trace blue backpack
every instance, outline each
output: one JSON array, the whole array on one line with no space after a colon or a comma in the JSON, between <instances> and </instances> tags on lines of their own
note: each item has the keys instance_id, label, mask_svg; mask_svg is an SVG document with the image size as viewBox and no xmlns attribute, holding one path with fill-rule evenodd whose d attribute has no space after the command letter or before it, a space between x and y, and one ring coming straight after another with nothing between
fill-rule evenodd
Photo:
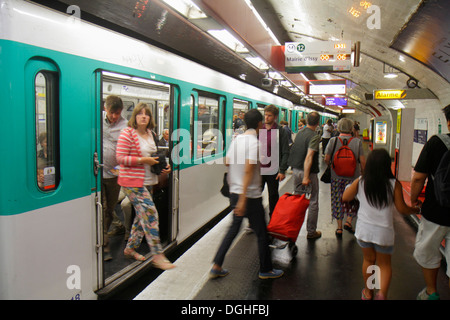
<instances>
[{"instance_id":1,"label":"blue backpack","mask_svg":"<svg viewBox=\"0 0 450 320\"><path fill-rule=\"evenodd\" d=\"M448 150L444 154L433 177L432 175L434 185L435 195L438 202L441 206L450 209L450 138L447 134L439 135L438 136L444 143Z\"/></svg>"}]
</instances>

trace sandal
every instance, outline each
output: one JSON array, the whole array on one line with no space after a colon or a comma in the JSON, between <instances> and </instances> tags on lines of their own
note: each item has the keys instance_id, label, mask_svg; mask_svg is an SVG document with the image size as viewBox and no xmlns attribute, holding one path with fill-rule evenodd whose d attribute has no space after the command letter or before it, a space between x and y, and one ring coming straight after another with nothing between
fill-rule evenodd
<instances>
[{"instance_id":1,"label":"sandal","mask_svg":"<svg viewBox=\"0 0 450 320\"><path fill-rule=\"evenodd\" d=\"M373 300L373 292L372 295L371 297L367 297L365 294L365 288L363 288L361 294L361 300Z\"/></svg>"},{"instance_id":2,"label":"sandal","mask_svg":"<svg viewBox=\"0 0 450 320\"><path fill-rule=\"evenodd\" d=\"M341 228L337 228L339 229L336 229L335 235L340 238L341 238L343 233L343 229Z\"/></svg>"},{"instance_id":3,"label":"sandal","mask_svg":"<svg viewBox=\"0 0 450 320\"><path fill-rule=\"evenodd\" d=\"M124 253L125 257L132 259L134 259L138 261L145 261L146 259L146 258L137 252L131 249L126 248L125 250L124 248Z\"/></svg>"},{"instance_id":4,"label":"sandal","mask_svg":"<svg viewBox=\"0 0 450 320\"><path fill-rule=\"evenodd\" d=\"M344 229L353 234L355 233L355 231L352 226L351 223L347 222L346 222L344 226Z\"/></svg>"},{"instance_id":5,"label":"sandal","mask_svg":"<svg viewBox=\"0 0 450 320\"><path fill-rule=\"evenodd\" d=\"M158 268L162 270L167 270L175 268L175 265L170 262L166 257L162 257L157 260L153 259L152 263L154 267Z\"/></svg>"}]
</instances>

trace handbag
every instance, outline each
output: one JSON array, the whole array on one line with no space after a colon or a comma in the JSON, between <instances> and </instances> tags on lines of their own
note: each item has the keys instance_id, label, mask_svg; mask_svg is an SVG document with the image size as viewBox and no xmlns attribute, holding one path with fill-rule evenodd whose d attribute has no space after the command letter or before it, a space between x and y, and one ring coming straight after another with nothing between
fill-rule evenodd
<instances>
[{"instance_id":1,"label":"handbag","mask_svg":"<svg viewBox=\"0 0 450 320\"><path fill-rule=\"evenodd\" d=\"M224 173L223 181L223 185L221 189L220 190L221 194L225 197L230 197L229 186L227 179L227 172Z\"/></svg>"},{"instance_id":2,"label":"handbag","mask_svg":"<svg viewBox=\"0 0 450 320\"><path fill-rule=\"evenodd\" d=\"M155 175L160 175L163 169L164 170L167 166L166 158L165 156L165 152L163 151L159 151L161 152L158 152L151 154L151 157L155 157L159 158L156 160L160 163L151 166L150 168L152 173L157 174Z\"/></svg>"},{"instance_id":3,"label":"handbag","mask_svg":"<svg viewBox=\"0 0 450 320\"><path fill-rule=\"evenodd\" d=\"M336 139L334 142L333 151L330 158L330 163L327 167L320 179L323 182L329 184L327 183L331 183L331 164L333 159L333 155L336 147Z\"/></svg>"},{"instance_id":4,"label":"handbag","mask_svg":"<svg viewBox=\"0 0 450 320\"><path fill-rule=\"evenodd\" d=\"M331 183L331 166L327 166L327 167L320 179L322 182L327 183Z\"/></svg>"}]
</instances>

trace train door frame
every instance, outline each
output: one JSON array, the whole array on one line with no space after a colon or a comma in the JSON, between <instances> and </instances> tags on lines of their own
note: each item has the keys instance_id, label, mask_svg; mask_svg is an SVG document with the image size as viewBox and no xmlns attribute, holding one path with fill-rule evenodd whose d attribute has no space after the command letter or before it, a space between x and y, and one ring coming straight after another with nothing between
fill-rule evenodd
<instances>
[{"instance_id":1,"label":"train door frame","mask_svg":"<svg viewBox=\"0 0 450 320\"><path fill-rule=\"evenodd\" d=\"M96 246L97 254L97 294L102 295L109 294L116 287L135 274L151 265L151 258L143 262L134 261L118 269L111 270L111 276L106 276L106 270L104 266L103 253L103 219L101 199L101 181L103 176L101 169L97 178L96 211L96 228L97 242ZM96 110L97 117L95 126L97 130L96 142L99 162L96 165L98 169L102 168L103 156L103 99L104 95L115 94L120 95L122 99L133 101L135 108L137 100L132 96L126 96L119 94L113 90L110 92L105 92L104 83L112 79L120 84L122 79L118 76L126 74L119 72L118 73L100 69L96 71ZM173 161L169 159L172 168L172 172L168 178L169 184L168 186L167 229L165 228L166 239L161 243L165 251L169 250L172 246L176 245L176 239L178 232L178 170L174 175ZM168 91L169 95L167 100L170 106L168 123L169 125L169 141L171 141L171 136L174 129L174 120L179 118L177 109L179 104L179 90L172 84L161 81L156 81L143 78L139 79L157 83L168 87ZM164 99L155 99L149 97L140 99L147 103L150 102L153 115L156 121L158 110L158 101L167 101ZM172 148L171 143L169 143L169 156ZM177 120L176 126L178 126L179 120ZM134 80L138 78L133 76Z\"/></svg>"}]
</instances>

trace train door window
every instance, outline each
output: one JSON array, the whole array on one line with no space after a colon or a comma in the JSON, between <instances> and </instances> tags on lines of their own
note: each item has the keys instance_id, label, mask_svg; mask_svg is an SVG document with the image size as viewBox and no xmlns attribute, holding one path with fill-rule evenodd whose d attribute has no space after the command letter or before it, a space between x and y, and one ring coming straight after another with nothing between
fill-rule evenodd
<instances>
[{"instance_id":1,"label":"train door window","mask_svg":"<svg viewBox=\"0 0 450 320\"><path fill-rule=\"evenodd\" d=\"M280 109L280 112L278 120L281 121L287 121L287 114L285 109L278 108Z\"/></svg>"},{"instance_id":2,"label":"train door window","mask_svg":"<svg viewBox=\"0 0 450 320\"><path fill-rule=\"evenodd\" d=\"M264 118L264 109L266 106L266 105L258 103L257 104L257 109L263 116Z\"/></svg>"},{"instance_id":3,"label":"train door window","mask_svg":"<svg viewBox=\"0 0 450 320\"><path fill-rule=\"evenodd\" d=\"M37 184L40 190L45 191L49 191L54 190L58 187L60 178L59 157L59 99L58 76L57 72L45 71L39 71L35 78L35 102L36 124L36 154L37 176Z\"/></svg>"},{"instance_id":4,"label":"train door window","mask_svg":"<svg viewBox=\"0 0 450 320\"><path fill-rule=\"evenodd\" d=\"M242 100L238 99L233 99L233 130L237 130L242 131L245 127L244 118L244 114L248 111L250 107L250 103L247 101Z\"/></svg>"},{"instance_id":5,"label":"train door window","mask_svg":"<svg viewBox=\"0 0 450 320\"><path fill-rule=\"evenodd\" d=\"M196 138L197 154L196 158L199 159L203 157L216 154L220 149L218 144L223 140L219 138L220 109L219 111L220 101L224 99L214 94L206 92L198 92L197 126L197 136Z\"/></svg>"}]
</instances>

